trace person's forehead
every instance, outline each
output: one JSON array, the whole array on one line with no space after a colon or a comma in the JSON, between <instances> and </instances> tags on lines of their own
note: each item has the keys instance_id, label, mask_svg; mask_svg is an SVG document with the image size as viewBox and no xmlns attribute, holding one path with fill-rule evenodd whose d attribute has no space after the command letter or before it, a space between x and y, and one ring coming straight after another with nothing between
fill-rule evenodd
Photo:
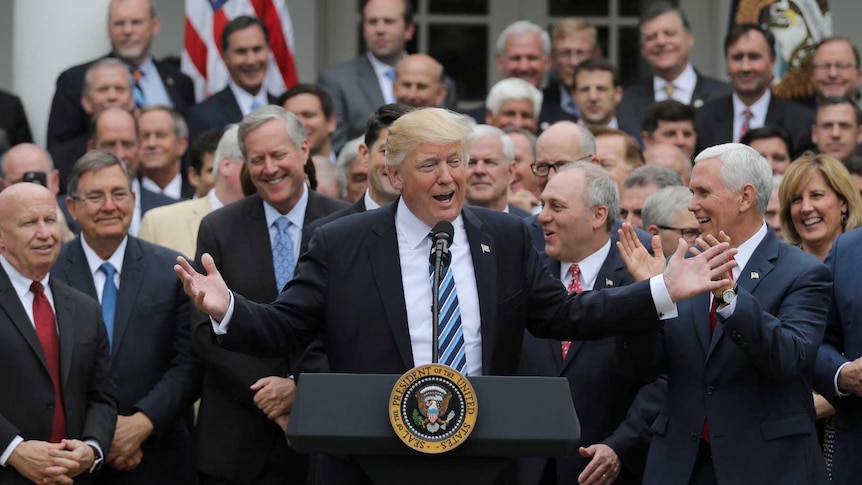
<instances>
[{"instance_id":1,"label":"person's forehead","mask_svg":"<svg viewBox=\"0 0 862 485\"><path fill-rule=\"evenodd\" d=\"M816 115L816 119L818 122L825 121L844 121L854 123L856 118L854 108L848 104L839 104L837 105L832 105L820 107L817 111Z\"/></svg>"},{"instance_id":2,"label":"person's forehead","mask_svg":"<svg viewBox=\"0 0 862 485\"><path fill-rule=\"evenodd\" d=\"M847 41L843 39L835 39L821 45L814 53L814 61L815 63L827 57L831 59L839 58L851 62L856 62L851 44Z\"/></svg>"},{"instance_id":3,"label":"person's forehead","mask_svg":"<svg viewBox=\"0 0 862 485\"><path fill-rule=\"evenodd\" d=\"M513 51L523 52L525 50L532 51L540 55L542 54L542 40L538 33L530 31L514 33L508 36L504 44L504 54L509 54Z\"/></svg>"}]
</instances>

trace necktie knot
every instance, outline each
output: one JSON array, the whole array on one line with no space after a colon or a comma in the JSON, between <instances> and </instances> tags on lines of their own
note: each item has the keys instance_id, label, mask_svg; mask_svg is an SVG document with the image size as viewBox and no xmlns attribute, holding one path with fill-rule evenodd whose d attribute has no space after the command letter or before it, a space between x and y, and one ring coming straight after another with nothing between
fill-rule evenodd
<instances>
[{"instance_id":1,"label":"necktie knot","mask_svg":"<svg viewBox=\"0 0 862 485\"><path fill-rule=\"evenodd\" d=\"M115 267L111 263L105 262L100 265L99 269L107 278L112 280L116 272Z\"/></svg>"},{"instance_id":2,"label":"necktie knot","mask_svg":"<svg viewBox=\"0 0 862 485\"><path fill-rule=\"evenodd\" d=\"M44 294L44 288L42 284L38 281L33 281L30 286L30 290L37 296L40 296Z\"/></svg>"},{"instance_id":3,"label":"necktie knot","mask_svg":"<svg viewBox=\"0 0 862 485\"><path fill-rule=\"evenodd\" d=\"M131 70L133 78L136 83L139 82L143 75L143 72L138 68L132 68L132 70Z\"/></svg>"},{"instance_id":4,"label":"necktie knot","mask_svg":"<svg viewBox=\"0 0 862 485\"><path fill-rule=\"evenodd\" d=\"M672 99L673 95L674 94L676 90L675 86L671 83L666 83L663 87L664 92L667 94L668 99Z\"/></svg>"},{"instance_id":5,"label":"necktie knot","mask_svg":"<svg viewBox=\"0 0 862 485\"><path fill-rule=\"evenodd\" d=\"M569 272L572 278L569 284L567 289L569 293L578 293L578 294L582 292L582 286L580 280L580 270L578 264L572 264L570 267Z\"/></svg>"},{"instance_id":6,"label":"necktie knot","mask_svg":"<svg viewBox=\"0 0 862 485\"><path fill-rule=\"evenodd\" d=\"M281 216L275 220L274 224L278 232L282 233L286 232L289 228L291 223L285 216Z\"/></svg>"},{"instance_id":7,"label":"necktie knot","mask_svg":"<svg viewBox=\"0 0 862 485\"><path fill-rule=\"evenodd\" d=\"M251 105L251 110L253 111L261 107L262 106L260 102L256 99L254 99Z\"/></svg>"},{"instance_id":8,"label":"necktie knot","mask_svg":"<svg viewBox=\"0 0 862 485\"><path fill-rule=\"evenodd\" d=\"M392 68L388 68L385 73L386 76L390 81L394 82L394 81L396 77L396 73L394 69Z\"/></svg>"}]
</instances>

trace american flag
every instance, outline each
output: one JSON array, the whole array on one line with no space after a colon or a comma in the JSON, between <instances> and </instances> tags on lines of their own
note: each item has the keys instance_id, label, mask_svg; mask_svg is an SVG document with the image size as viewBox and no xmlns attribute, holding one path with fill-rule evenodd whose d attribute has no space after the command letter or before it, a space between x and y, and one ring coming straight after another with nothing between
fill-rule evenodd
<instances>
[{"instance_id":1,"label":"american flag","mask_svg":"<svg viewBox=\"0 0 862 485\"><path fill-rule=\"evenodd\" d=\"M265 82L266 91L274 95L278 95L299 82L294 61L294 42L291 20L288 9L283 0L186 0L184 46L181 62L182 71L191 77L195 84L195 95L199 101L227 86L229 75L221 56L221 34L224 27L231 19L241 15L255 16L261 19L269 31L271 53L270 64Z\"/></svg>"}]
</instances>

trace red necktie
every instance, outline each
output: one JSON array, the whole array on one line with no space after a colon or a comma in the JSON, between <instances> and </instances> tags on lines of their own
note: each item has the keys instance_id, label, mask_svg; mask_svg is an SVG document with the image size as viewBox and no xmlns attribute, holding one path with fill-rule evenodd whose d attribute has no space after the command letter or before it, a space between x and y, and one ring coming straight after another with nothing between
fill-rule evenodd
<instances>
[{"instance_id":1,"label":"red necktie","mask_svg":"<svg viewBox=\"0 0 862 485\"><path fill-rule=\"evenodd\" d=\"M577 264L573 264L570 268L570 273L572 276L567 289L569 294L575 293L578 294L583 292L579 277L580 273L579 267ZM562 341L561 343L562 359L565 360L572 341Z\"/></svg>"},{"instance_id":2,"label":"red necktie","mask_svg":"<svg viewBox=\"0 0 862 485\"><path fill-rule=\"evenodd\" d=\"M717 318L717 310L719 303L718 298L713 297L711 306L710 311L710 338L713 334L718 321ZM702 438L706 443L710 443L709 433L709 429L708 420L705 420L702 430ZM729 273L730 280L733 281L732 269Z\"/></svg>"},{"instance_id":3,"label":"red necktie","mask_svg":"<svg viewBox=\"0 0 862 485\"><path fill-rule=\"evenodd\" d=\"M59 349L59 341L55 321L54 313L44 291L42 284L37 281L32 281L30 288L34 295L33 308L33 315L36 331L41 344L49 372L52 379L55 393L54 411L50 438L50 442L59 442L66 437L66 420L61 387Z\"/></svg>"}]
</instances>

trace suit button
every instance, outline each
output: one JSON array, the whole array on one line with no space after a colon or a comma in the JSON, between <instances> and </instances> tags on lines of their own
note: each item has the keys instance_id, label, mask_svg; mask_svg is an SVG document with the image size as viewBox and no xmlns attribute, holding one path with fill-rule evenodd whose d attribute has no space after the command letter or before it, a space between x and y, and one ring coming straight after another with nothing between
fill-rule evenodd
<instances>
[{"instance_id":1,"label":"suit button","mask_svg":"<svg viewBox=\"0 0 862 485\"><path fill-rule=\"evenodd\" d=\"M714 387L712 386L708 386L707 385L706 390L707 395L712 395L714 390Z\"/></svg>"},{"instance_id":2,"label":"suit button","mask_svg":"<svg viewBox=\"0 0 862 485\"><path fill-rule=\"evenodd\" d=\"M691 441L696 442L698 441L700 437L699 436L697 433L691 433L690 437Z\"/></svg>"},{"instance_id":3,"label":"suit button","mask_svg":"<svg viewBox=\"0 0 862 485\"><path fill-rule=\"evenodd\" d=\"M51 410L55 409L54 408L54 402L50 402L46 404L46 409Z\"/></svg>"}]
</instances>

